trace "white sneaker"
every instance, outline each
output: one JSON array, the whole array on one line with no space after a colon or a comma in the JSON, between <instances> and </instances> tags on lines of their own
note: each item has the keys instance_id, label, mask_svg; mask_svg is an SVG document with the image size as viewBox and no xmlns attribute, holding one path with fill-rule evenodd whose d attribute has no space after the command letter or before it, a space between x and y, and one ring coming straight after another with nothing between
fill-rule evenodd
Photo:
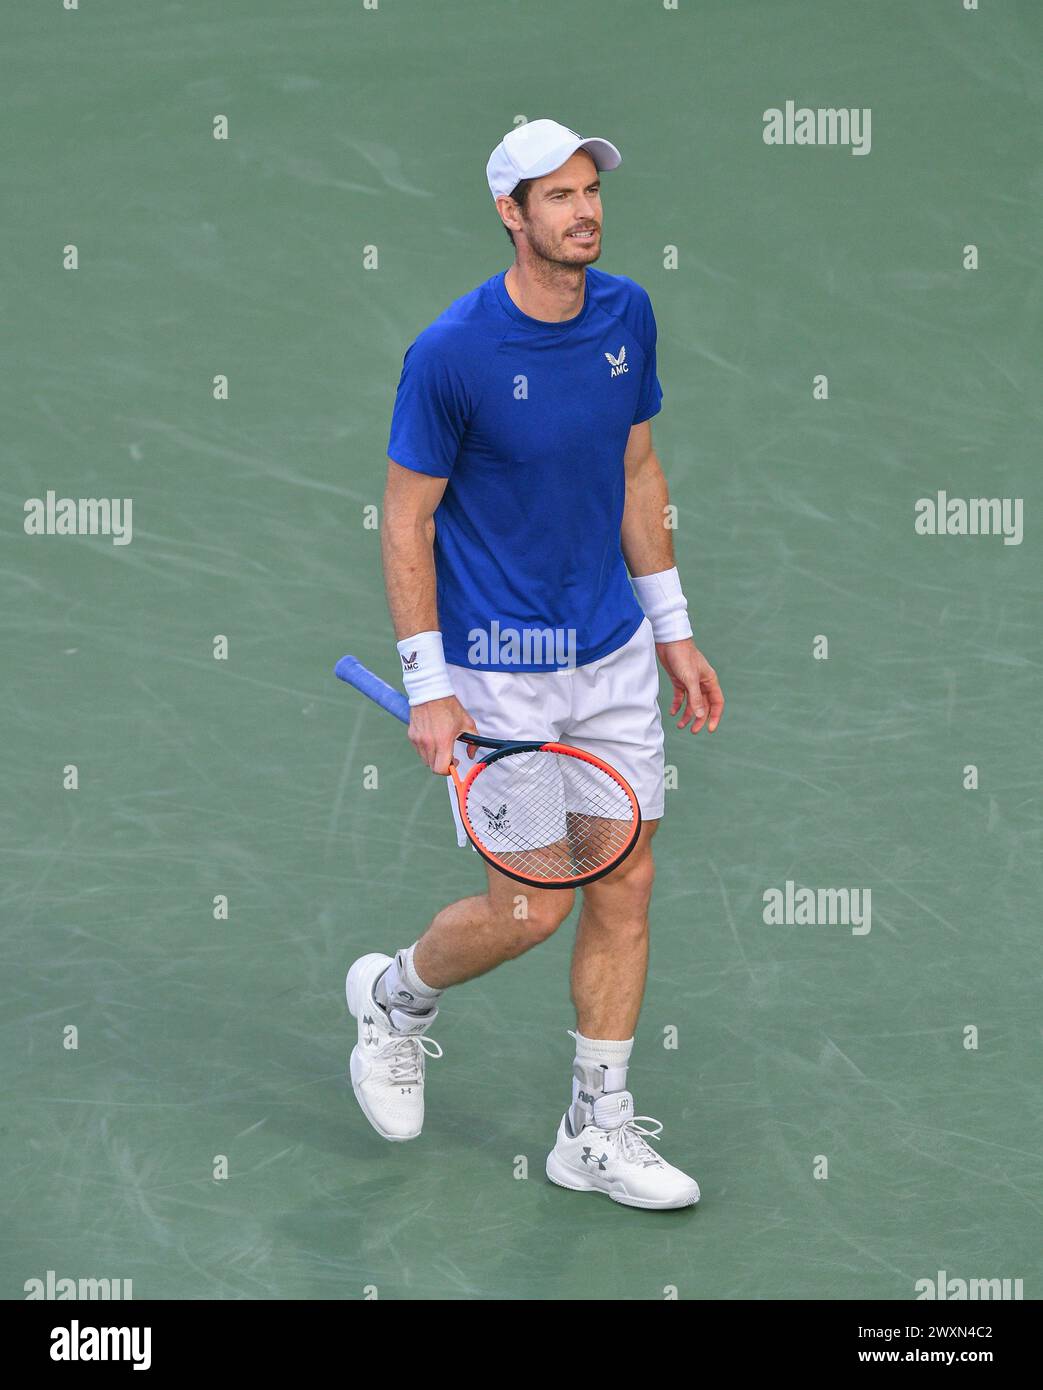
<instances>
[{"instance_id":1,"label":"white sneaker","mask_svg":"<svg viewBox=\"0 0 1043 1390\"><path fill-rule=\"evenodd\" d=\"M376 1002L373 991L376 982L393 961L390 956L373 953L357 959L348 972L345 985L348 1009L358 1021L358 1041L350 1057L350 1077L356 1099L373 1127L389 1141L405 1141L420 1135L424 1118L424 1078L426 1057L442 1057L442 1050L437 1042L423 1036L439 1011L435 1008L423 1015L410 1014L396 1008L388 1012Z\"/></svg>"},{"instance_id":2,"label":"white sneaker","mask_svg":"<svg viewBox=\"0 0 1043 1390\"><path fill-rule=\"evenodd\" d=\"M649 1116L634 1116L633 1096L625 1090L599 1096L594 1104L594 1119L575 1136L570 1133L567 1111L558 1130L556 1145L547 1158L546 1174L553 1183L572 1190L605 1192L617 1203L648 1209L684 1208L699 1202L700 1190L695 1180L663 1160L646 1140L658 1138L663 1126ZM645 1129L637 1121L646 1121L657 1128Z\"/></svg>"}]
</instances>

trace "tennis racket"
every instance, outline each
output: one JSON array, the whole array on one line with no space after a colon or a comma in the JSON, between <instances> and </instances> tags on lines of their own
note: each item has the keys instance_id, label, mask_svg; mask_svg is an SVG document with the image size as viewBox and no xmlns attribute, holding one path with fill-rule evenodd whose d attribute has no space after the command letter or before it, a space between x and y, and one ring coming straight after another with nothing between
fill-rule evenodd
<instances>
[{"instance_id":1,"label":"tennis racket","mask_svg":"<svg viewBox=\"0 0 1043 1390\"><path fill-rule=\"evenodd\" d=\"M641 818L637 798L626 780L603 760L581 749L555 742L499 740L468 732L456 741L492 750L475 762L462 781L453 765L450 770L465 831L476 851L501 873L530 886L546 888L575 888L595 881L619 865L632 850L640 832ZM350 656L344 656L335 666L335 674L408 726L411 710L406 698Z\"/></svg>"}]
</instances>

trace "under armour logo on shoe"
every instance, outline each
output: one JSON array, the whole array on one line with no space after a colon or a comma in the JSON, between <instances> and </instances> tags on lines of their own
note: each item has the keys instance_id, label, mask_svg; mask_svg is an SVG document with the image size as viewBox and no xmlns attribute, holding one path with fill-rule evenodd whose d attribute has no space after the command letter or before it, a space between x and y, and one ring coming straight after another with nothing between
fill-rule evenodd
<instances>
[{"instance_id":1,"label":"under armour logo on shoe","mask_svg":"<svg viewBox=\"0 0 1043 1390\"><path fill-rule=\"evenodd\" d=\"M604 355L611 366L610 376L613 378L628 372L628 365L626 361L626 348L624 344L620 349L618 356L614 356L606 351Z\"/></svg>"},{"instance_id":2,"label":"under armour logo on shoe","mask_svg":"<svg viewBox=\"0 0 1043 1390\"><path fill-rule=\"evenodd\" d=\"M366 1045L372 1045L376 1043L378 1037L376 1029L374 1025L374 1020L368 1016L364 1016L363 1021L364 1029L363 1040Z\"/></svg>"},{"instance_id":3,"label":"under armour logo on shoe","mask_svg":"<svg viewBox=\"0 0 1043 1390\"><path fill-rule=\"evenodd\" d=\"M585 1147L583 1151L582 1161L588 1164L596 1162L600 1171L604 1171L606 1167L608 1157L607 1153L603 1153L599 1158L592 1155L592 1151L590 1147Z\"/></svg>"}]
</instances>

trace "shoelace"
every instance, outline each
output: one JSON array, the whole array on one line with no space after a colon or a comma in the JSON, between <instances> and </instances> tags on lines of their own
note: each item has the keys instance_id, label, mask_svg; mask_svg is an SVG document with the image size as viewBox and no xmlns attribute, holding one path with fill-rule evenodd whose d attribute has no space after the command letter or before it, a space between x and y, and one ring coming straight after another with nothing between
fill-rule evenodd
<instances>
[{"instance_id":1,"label":"shoelace","mask_svg":"<svg viewBox=\"0 0 1043 1390\"><path fill-rule=\"evenodd\" d=\"M663 1124L650 1116L637 1116L624 1122L617 1132L619 1136L618 1141L622 1155L626 1161L662 1164L662 1159L646 1141L649 1139L658 1140L662 1132ZM638 1121L645 1121L656 1128L647 1130Z\"/></svg>"},{"instance_id":2,"label":"shoelace","mask_svg":"<svg viewBox=\"0 0 1043 1390\"><path fill-rule=\"evenodd\" d=\"M386 1045L377 1056L388 1060L388 1077L394 1084L419 1084L421 1079L421 1053L434 1060L443 1056L443 1050L435 1040L424 1035L396 1038Z\"/></svg>"}]
</instances>

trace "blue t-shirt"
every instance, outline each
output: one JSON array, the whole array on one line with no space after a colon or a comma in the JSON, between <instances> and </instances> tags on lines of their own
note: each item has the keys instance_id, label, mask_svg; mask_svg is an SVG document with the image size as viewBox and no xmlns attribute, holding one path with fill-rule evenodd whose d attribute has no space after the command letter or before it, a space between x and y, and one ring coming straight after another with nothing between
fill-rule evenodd
<instances>
[{"instance_id":1,"label":"blue t-shirt","mask_svg":"<svg viewBox=\"0 0 1043 1390\"><path fill-rule=\"evenodd\" d=\"M631 426L657 414L663 397L656 371L656 325L648 293L632 280L587 267L583 308L573 319L553 323L530 318L510 300L502 271L450 306L413 342L405 356L393 413L388 455L401 466L449 481L434 518L438 613L447 662L489 670L548 670L595 661L625 644L643 621L621 551L620 534L625 498L624 454Z\"/></svg>"}]
</instances>

